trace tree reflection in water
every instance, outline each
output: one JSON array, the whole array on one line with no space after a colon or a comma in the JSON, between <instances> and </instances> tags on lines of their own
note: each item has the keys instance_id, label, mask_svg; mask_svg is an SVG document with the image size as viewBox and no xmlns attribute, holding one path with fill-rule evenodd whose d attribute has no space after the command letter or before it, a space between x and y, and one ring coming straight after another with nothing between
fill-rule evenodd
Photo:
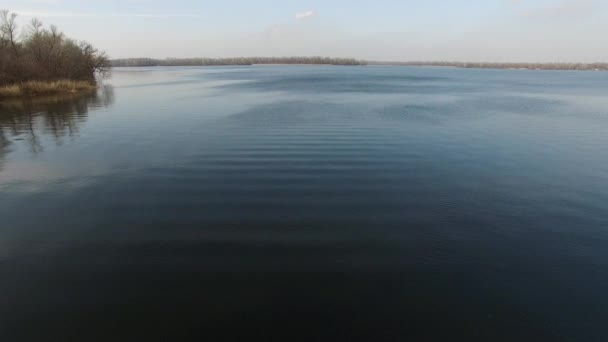
<instances>
[{"instance_id":1,"label":"tree reflection in water","mask_svg":"<svg viewBox=\"0 0 608 342\"><path fill-rule=\"evenodd\" d=\"M50 96L0 100L0 171L3 167L3 162L15 141L26 141L32 153L38 153L43 151L42 136L51 136L57 144L61 144L63 137L73 137L78 131L80 125L85 122L91 109L107 107L114 103L114 91L112 86L104 85L97 91L73 94L65 94Z\"/></svg>"}]
</instances>

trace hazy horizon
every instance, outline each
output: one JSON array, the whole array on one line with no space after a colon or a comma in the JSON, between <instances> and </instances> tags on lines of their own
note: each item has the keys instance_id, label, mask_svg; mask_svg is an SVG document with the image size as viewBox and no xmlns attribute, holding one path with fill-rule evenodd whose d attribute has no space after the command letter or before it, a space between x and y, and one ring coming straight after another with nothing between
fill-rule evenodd
<instances>
[{"instance_id":1,"label":"hazy horizon","mask_svg":"<svg viewBox=\"0 0 608 342\"><path fill-rule=\"evenodd\" d=\"M168 3L160 0L94 1L83 3L72 0L5 0L0 7L20 14L19 24L24 25L33 17L39 18L47 25L56 25L70 37L88 41L109 54L111 58L164 58L262 56L330 56L382 61L459 61L484 62L608 62L608 41L600 33L608 30L608 3L597 0L479 0L446 2L437 0L421 1L377 0L354 4L344 0L337 0L330 3L316 0L276 3L266 0L251 2L240 0L217 2L188 0Z\"/></svg>"}]
</instances>

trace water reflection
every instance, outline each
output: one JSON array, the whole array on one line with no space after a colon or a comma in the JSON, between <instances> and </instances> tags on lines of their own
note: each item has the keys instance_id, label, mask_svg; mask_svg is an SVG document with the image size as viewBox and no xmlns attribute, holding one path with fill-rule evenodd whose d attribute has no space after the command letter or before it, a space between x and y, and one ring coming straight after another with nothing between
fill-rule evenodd
<instances>
[{"instance_id":1,"label":"water reflection","mask_svg":"<svg viewBox=\"0 0 608 342\"><path fill-rule=\"evenodd\" d=\"M110 85L104 85L98 91L74 94L65 94L30 98L8 99L0 101L0 171L2 168L4 159L16 142L25 141L32 153L42 152L44 148L41 139L45 136L51 136L59 145L64 137L72 137L77 133L80 126L87 118L90 109L109 107L114 103L114 88Z\"/></svg>"}]
</instances>

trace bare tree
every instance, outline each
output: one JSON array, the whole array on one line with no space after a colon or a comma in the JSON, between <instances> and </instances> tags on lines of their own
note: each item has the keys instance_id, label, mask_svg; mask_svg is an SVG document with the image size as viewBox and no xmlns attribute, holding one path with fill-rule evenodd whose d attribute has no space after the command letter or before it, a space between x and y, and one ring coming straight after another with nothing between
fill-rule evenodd
<instances>
[{"instance_id":1,"label":"bare tree","mask_svg":"<svg viewBox=\"0 0 608 342\"><path fill-rule=\"evenodd\" d=\"M2 10L0 13L0 32L3 41L7 41L13 50L14 54L18 56L17 32L17 26L16 22L17 14L8 12L7 10Z\"/></svg>"},{"instance_id":2,"label":"bare tree","mask_svg":"<svg viewBox=\"0 0 608 342\"><path fill-rule=\"evenodd\" d=\"M76 41L65 37L54 25L46 29L39 19L33 19L28 26L19 32L16 22L17 15L3 9L0 13L0 85L36 80L45 81L64 79L95 82L97 75L104 75L110 71L110 63L108 57L89 43Z\"/></svg>"}]
</instances>

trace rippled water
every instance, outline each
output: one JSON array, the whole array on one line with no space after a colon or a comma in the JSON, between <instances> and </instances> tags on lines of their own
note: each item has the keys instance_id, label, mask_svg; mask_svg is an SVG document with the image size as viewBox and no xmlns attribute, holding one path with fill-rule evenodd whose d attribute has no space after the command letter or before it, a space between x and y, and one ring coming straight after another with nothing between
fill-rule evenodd
<instances>
[{"instance_id":1,"label":"rippled water","mask_svg":"<svg viewBox=\"0 0 608 342\"><path fill-rule=\"evenodd\" d=\"M98 94L0 102L0 341L95 341L178 340L193 336L203 340L301 340L428 341L608 341L608 78L605 73L472 70L394 67L268 67L118 69Z\"/></svg>"}]
</instances>

